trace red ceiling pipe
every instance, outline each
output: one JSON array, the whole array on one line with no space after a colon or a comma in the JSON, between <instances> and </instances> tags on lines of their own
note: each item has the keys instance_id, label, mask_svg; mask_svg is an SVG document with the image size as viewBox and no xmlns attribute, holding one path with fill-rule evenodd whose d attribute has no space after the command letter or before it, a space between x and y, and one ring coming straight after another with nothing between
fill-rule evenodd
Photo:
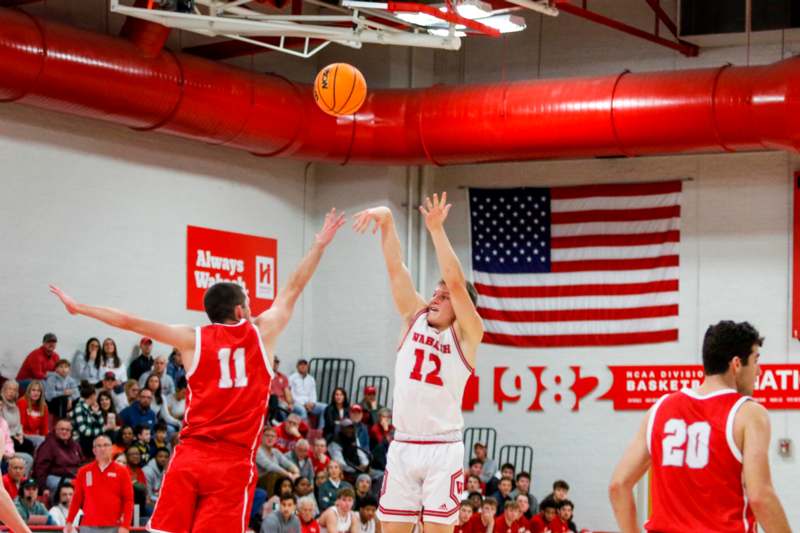
<instances>
[{"instance_id":1,"label":"red ceiling pipe","mask_svg":"<svg viewBox=\"0 0 800 533\"><path fill-rule=\"evenodd\" d=\"M121 36L131 41L144 53L146 57L155 57L160 54L170 34L171 29L165 26L133 17L127 17L121 30ZM148 0L136 0L133 7L143 8L148 6Z\"/></svg>"},{"instance_id":2,"label":"red ceiling pipe","mask_svg":"<svg viewBox=\"0 0 800 533\"><path fill-rule=\"evenodd\" d=\"M166 52L149 59L131 42L39 20L16 10L0 10L0 99L114 122L137 129L157 131L268 155L334 163L414 164L451 164L572 157L637 155L772 149L797 149L800 145L800 58L793 58L771 65L632 74L560 80L546 80L408 90L373 90L356 116L333 118L321 112L313 102L310 87L194 57Z\"/></svg>"}]
</instances>

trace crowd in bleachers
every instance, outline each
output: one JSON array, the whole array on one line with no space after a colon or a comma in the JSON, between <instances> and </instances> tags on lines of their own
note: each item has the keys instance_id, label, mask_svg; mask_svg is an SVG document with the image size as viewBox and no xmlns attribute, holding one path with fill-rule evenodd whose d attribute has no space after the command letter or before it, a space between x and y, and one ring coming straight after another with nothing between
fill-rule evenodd
<instances>
[{"instance_id":1,"label":"crowd in bleachers","mask_svg":"<svg viewBox=\"0 0 800 533\"><path fill-rule=\"evenodd\" d=\"M113 339L92 338L69 360L56 353L57 336L48 332L41 345L26 357L15 379L5 378L0 389L0 431L7 436L3 454L3 483L27 523L65 526L74 492L82 488L74 482L80 468L103 453L104 442L111 446L109 459L123 466L130 477L139 524L144 524L157 502L164 472L177 441L186 404L187 380L180 353L174 350L169 356L153 355L153 340L142 337L126 365ZM391 410L379 403L376 386L364 386L360 402L351 402L346 389L337 386L325 403L317 397L317 384L305 359L298 360L295 371L288 377L280 371L280 359L276 357L268 414L256 459L258 481L249 520L250 529L267 533L321 533L321 529L341 531L343 520L348 520L351 533L380 533L381 527L375 515L390 441L395 437ZM498 465L488 454L485 443L476 443L463 481L457 533L556 533L578 531L572 520L573 505L567 498L569 487L565 481L556 481L552 492L539 502L533 494L530 472L516 472L513 464Z\"/></svg>"}]
</instances>

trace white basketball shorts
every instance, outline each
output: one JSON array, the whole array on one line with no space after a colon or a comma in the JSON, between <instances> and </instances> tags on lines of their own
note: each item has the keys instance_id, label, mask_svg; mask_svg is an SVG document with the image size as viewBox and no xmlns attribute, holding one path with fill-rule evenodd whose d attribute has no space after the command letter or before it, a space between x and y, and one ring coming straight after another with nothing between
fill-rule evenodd
<instances>
[{"instance_id":1,"label":"white basketball shorts","mask_svg":"<svg viewBox=\"0 0 800 533\"><path fill-rule=\"evenodd\" d=\"M448 525L456 524L464 481L463 474L464 446L458 435L456 441L438 442L397 438L390 445L377 516L381 521L418 523L421 515L424 522L434 522Z\"/></svg>"}]
</instances>

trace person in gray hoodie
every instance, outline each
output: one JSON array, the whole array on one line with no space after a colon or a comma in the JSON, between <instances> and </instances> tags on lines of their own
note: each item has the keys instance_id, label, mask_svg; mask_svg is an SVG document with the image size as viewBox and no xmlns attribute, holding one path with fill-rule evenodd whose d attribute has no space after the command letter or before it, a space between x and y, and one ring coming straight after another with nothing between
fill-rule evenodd
<instances>
[{"instance_id":1,"label":"person in gray hoodie","mask_svg":"<svg viewBox=\"0 0 800 533\"><path fill-rule=\"evenodd\" d=\"M272 512L263 521L260 529L260 533L301 533L301 525L299 520L295 513L296 507L296 498L293 494L283 493L280 498L280 508L279 512Z\"/></svg>"},{"instance_id":2,"label":"person in gray hoodie","mask_svg":"<svg viewBox=\"0 0 800 533\"><path fill-rule=\"evenodd\" d=\"M72 409L73 402L79 398L78 383L70 374L70 369L71 365L68 360L62 359L57 362L55 372L48 372L45 384L45 399L48 405L48 410L58 418L63 418L67 417L67 412Z\"/></svg>"},{"instance_id":3,"label":"person in gray hoodie","mask_svg":"<svg viewBox=\"0 0 800 533\"><path fill-rule=\"evenodd\" d=\"M150 500L155 503L158 499L166 467L170 458L170 451L166 448L157 448L153 457L142 470L146 480L148 495Z\"/></svg>"}]
</instances>

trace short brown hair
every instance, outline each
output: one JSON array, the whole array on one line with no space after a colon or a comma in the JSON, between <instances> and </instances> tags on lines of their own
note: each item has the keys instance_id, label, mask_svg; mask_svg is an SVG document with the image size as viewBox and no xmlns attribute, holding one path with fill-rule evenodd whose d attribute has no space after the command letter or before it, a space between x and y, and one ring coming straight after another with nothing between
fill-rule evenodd
<instances>
[{"instance_id":1,"label":"short brown hair","mask_svg":"<svg viewBox=\"0 0 800 533\"><path fill-rule=\"evenodd\" d=\"M344 487L344 488L338 490L337 495L337 500L342 498L346 498L348 497L354 499L355 499L355 494L354 490L348 487Z\"/></svg>"},{"instance_id":2,"label":"short brown hair","mask_svg":"<svg viewBox=\"0 0 800 533\"><path fill-rule=\"evenodd\" d=\"M487 497L483 499L482 506L486 506L487 505L495 508L495 510L498 506L498 501L493 497Z\"/></svg>"}]
</instances>

